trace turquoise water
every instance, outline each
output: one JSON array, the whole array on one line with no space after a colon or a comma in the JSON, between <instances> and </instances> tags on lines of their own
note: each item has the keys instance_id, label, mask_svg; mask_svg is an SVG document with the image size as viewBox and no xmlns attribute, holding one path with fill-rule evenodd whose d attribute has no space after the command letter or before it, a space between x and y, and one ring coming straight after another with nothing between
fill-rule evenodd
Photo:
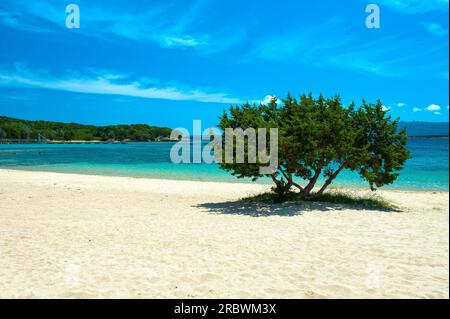
<instances>
[{"instance_id":1,"label":"turquoise water","mask_svg":"<svg viewBox=\"0 0 450 319\"><path fill-rule=\"evenodd\" d=\"M219 169L216 164L171 164L169 154L173 143L130 143L126 144L101 144L51 145L47 144L39 145L0 145L0 168L89 174L149 178L156 178L190 180L240 182L250 182L250 179L238 179ZM449 190L449 163L448 159L449 145L448 139L411 139L408 146L412 153L413 158L408 161L406 166L396 183L385 188L411 189ZM367 187L367 183L359 179L357 175L350 172L343 172L336 181L334 185L352 187ZM270 179L261 179L258 183L270 183Z\"/></svg>"}]
</instances>

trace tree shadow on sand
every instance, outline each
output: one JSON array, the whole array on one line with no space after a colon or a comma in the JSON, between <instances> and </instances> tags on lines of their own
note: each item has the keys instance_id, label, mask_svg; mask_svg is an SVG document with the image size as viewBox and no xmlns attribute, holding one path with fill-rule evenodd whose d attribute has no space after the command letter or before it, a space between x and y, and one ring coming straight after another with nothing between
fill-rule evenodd
<instances>
[{"instance_id":1,"label":"tree shadow on sand","mask_svg":"<svg viewBox=\"0 0 450 319\"><path fill-rule=\"evenodd\" d=\"M327 205L320 203L308 203L308 205L304 205L296 203L281 203L277 204L273 203L259 203L242 200L234 201L216 203L206 203L195 206L204 209L211 213L219 214L240 215L244 215L254 217L283 216L285 217L301 215L303 213L309 211L321 211L336 210L335 206L332 208ZM344 209L339 207L336 209Z\"/></svg>"},{"instance_id":2,"label":"tree shadow on sand","mask_svg":"<svg viewBox=\"0 0 450 319\"><path fill-rule=\"evenodd\" d=\"M206 210L210 213L217 214L240 215L255 217L264 217L275 216L288 217L297 216L307 212L316 211L324 212L331 211L356 210L392 212L400 212L399 208L379 198L372 198L356 197L345 194L328 194L324 196L312 198L308 200L293 200L280 203L274 202L271 193L267 193L247 198L241 200L215 203L205 203L194 206Z\"/></svg>"}]
</instances>

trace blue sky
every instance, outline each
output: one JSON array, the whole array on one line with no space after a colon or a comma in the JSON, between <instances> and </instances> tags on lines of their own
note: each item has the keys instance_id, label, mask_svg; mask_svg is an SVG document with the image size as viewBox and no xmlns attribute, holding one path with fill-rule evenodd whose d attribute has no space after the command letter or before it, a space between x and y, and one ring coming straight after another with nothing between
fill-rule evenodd
<instances>
[{"instance_id":1,"label":"blue sky","mask_svg":"<svg viewBox=\"0 0 450 319\"><path fill-rule=\"evenodd\" d=\"M218 117L228 105L245 101L262 101L269 95L284 97L288 91L295 95L310 91L327 95L340 94L345 102L381 99L392 115L408 121L448 121L448 85L449 77L448 54L448 0L401 0L345 1L307 1L289 0L267 1L208 0L154 1L121 1L1 0L0 5L0 114L13 117L99 124L142 123L173 127L192 127L192 119L201 119L204 126L215 126ZM64 9L70 3L78 4L81 14L80 29L68 29L65 24L67 14ZM368 29L365 25L367 14L364 9L369 2L380 6L380 29Z\"/></svg>"}]
</instances>

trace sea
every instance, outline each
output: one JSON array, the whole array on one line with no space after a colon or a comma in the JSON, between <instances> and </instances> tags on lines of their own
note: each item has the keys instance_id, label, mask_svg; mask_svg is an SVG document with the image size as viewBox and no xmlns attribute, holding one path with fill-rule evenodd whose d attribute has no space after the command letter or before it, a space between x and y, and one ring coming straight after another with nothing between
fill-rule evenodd
<instances>
[{"instance_id":1,"label":"sea","mask_svg":"<svg viewBox=\"0 0 450 319\"><path fill-rule=\"evenodd\" d=\"M85 174L94 175L123 176L139 178L150 178L184 180L234 182L252 183L251 179L238 179L227 172L220 169L216 163L187 163L173 164L170 159L170 151L175 142L151 142L149 143L103 144L44 144L0 145L0 168L22 170ZM449 191L449 140L445 138L415 138L409 140L408 147L412 154L412 158L408 160L398 179L393 184L382 187L388 189L399 189L445 191ZM333 186L357 188L368 187L367 182L363 181L357 174L350 172L342 172L334 182ZM271 183L270 178L261 178L256 183Z\"/></svg>"}]
</instances>

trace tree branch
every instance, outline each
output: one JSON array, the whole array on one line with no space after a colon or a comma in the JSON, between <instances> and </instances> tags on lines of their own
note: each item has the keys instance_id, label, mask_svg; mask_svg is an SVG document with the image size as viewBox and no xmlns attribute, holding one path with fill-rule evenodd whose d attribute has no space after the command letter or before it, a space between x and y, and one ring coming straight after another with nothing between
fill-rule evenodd
<instances>
[{"instance_id":1,"label":"tree branch","mask_svg":"<svg viewBox=\"0 0 450 319\"><path fill-rule=\"evenodd\" d=\"M294 181L293 177L291 173L287 174L283 169L282 167L279 167L279 169L285 178L291 186L295 186L296 187L301 191L303 191L303 187Z\"/></svg>"},{"instance_id":2,"label":"tree branch","mask_svg":"<svg viewBox=\"0 0 450 319\"><path fill-rule=\"evenodd\" d=\"M272 174L270 175L275 184L279 187L280 185L281 187L282 182L277 179L276 180L275 174Z\"/></svg>"},{"instance_id":3,"label":"tree branch","mask_svg":"<svg viewBox=\"0 0 450 319\"><path fill-rule=\"evenodd\" d=\"M315 170L315 174L314 175L310 180L310 181L307 186L303 189L302 194L305 195L309 195L309 194L314 187L321 173L322 169L322 168Z\"/></svg>"},{"instance_id":4,"label":"tree branch","mask_svg":"<svg viewBox=\"0 0 450 319\"><path fill-rule=\"evenodd\" d=\"M292 180L292 185L296 187L301 191L305 190L304 189L302 186L297 183L293 181Z\"/></svg>"},{"instance_id":5,"label":"tree branch","mask_svg":"<svg viewBox=\"0 0 450 319\"><path fill-rule=\"evenodd\" d=\"M345 164L344 162L325 182L324 184L318 192L317 194L319 195L323 193L326 189L332 182L342 170L344 168Z\"/></svg>"},{"instance_id":6,"label":"tree branch","mask_svg":"<svg viewBox=\"0 0 450 319\"><path fill-rule=\"evenodd\" d=\"M293 179L292 178L292 176L288 176L280 166L279 169L281 173L282 173L285 179L289 182L289 180Z\"/></svg>"}]
</instances>

